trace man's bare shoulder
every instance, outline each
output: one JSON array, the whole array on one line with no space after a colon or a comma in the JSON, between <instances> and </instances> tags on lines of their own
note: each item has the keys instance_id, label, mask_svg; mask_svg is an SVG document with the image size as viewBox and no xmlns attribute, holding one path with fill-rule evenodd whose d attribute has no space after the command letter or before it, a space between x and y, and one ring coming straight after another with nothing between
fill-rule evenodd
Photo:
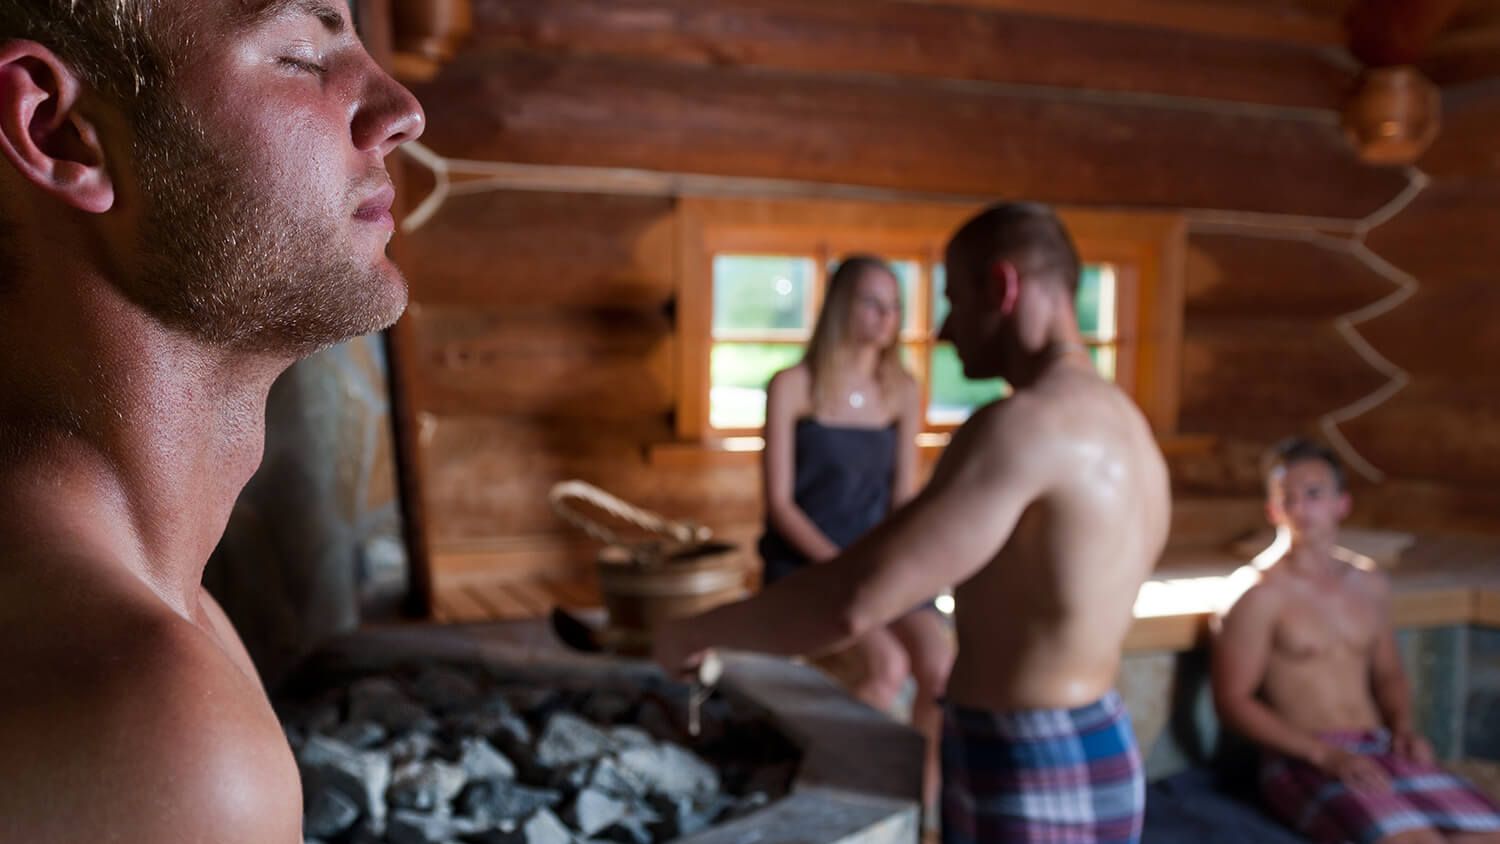
<instances>
[{"instance_id":1,"label":"man's bare shoulder","mask_svg":"<svg viewBox=\"0 0 1500 844\"><path fill-rule=\"evenodd\" d=\"M1031 446L1039 439L1036 434L1041 416L1046 413L1047 407L1032 396L1013 395L992 402L975 410L955 433L944 455L955 454L953 462L965 465L1006 464L1003 468L1014 472L1016 463L1035 453Z\"/></svg>"},{"instance_id":2,"label":"man's bare shoulder","mask_svg":"<svg viewBox=\"0 0 1500 844\"><path fill-rule=\"evenodd\" d=\"M1018 393L997 399L976 409L959 429L954 439L964 438L992 445L1013 443L1026 439L1047 410L1046 402L1033 395Z\"/></svg>"},{"instance_id":3,"label":"man's bare shoulder","mask_svg":"<svg viewBox=\"0 0 1500 844\"><path fill-rule=\"evenodd\" d=\"M1257 626L1274 622L1283 605L1287 595L1286 587L1274 572L1248 565L1243 566L1227 578L1226 584L1231 593L1223 614L1224 629L1231 632L1249 625Z\"/></svg>"},{"instance_id":4,"label":"man's bare shoulder","mask_svg":"<svg viewBox=\"0 0 1500 844\"><path fill-rule=\"evenodd\" d=\"M12 763L0 771L0 815L8 829L0 838L40 842L128 840L168 843L205 841L291 843L300 840L300 790L290 753L257 683L245 676L209 637L172 613L117 608L112 617L84 621L61 619L45 636L27 637L32 647L0 646L9 668L0 682L0 738Z\"/></svg>"},{"instance_id":5,"label":"man's bare shoulder","mask_svg":"<svg viewBox=\"0 0 1500 844\"><path fill-rule=\"evenodd\" d=\"M1392 584L1389 576L1366 558L1356 556L1343 562L1348 566L1344 573L1344 578L1349 590L1370 601L1380 603L1388 602L1392 593Z\"/></svg>"}]
</instances>

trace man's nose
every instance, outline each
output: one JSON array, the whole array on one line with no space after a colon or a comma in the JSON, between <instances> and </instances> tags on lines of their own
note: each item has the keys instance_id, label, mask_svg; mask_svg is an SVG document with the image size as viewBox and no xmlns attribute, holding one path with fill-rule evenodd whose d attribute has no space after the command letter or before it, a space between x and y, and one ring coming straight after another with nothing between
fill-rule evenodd
<instances>
[{"instance_id":1,"label":"man's nose","mask_svg":"<svg viewBox=\"0 0 1500 844\"><path fill-rule=\"evenodd\" d=\"M359 111L355 116L353 130L355 144L361 150L375 150L382 159L400 146L421 136L426 126L425 111L412 93L382 70L375 68L367 84L367 93Z\"/></svg>"}]
</instances>

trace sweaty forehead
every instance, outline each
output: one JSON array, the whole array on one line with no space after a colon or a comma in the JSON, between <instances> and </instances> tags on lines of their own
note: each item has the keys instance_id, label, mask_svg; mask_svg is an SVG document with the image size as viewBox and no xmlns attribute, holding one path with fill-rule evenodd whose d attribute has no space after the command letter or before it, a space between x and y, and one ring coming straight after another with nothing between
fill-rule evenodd
<instances>
[{"instance_id":1,"label":"sweaty forehead","mask_svg":"<svg viewBox=\"0 0 1500 844\"><path fill-rule=\"evenodd\" d=\"M1284 484L1306 487L1312 485L1323 486L1331 486L1335 485L1334 473L1331 467L1321 460L1311 459L1296 461L1284 467L1281 476Z\"/></svg>"},{"instance_id":2,"label":"sweaty forehead","mask_svg":"<svg viewBox=\"0 0 1500 844\"><path fill-rule=\"evenodd\" d=\"M341 32L346 26L347 6L337 0L231 0L231 4L242 26L254 26L278 18L291 15L301 15L315 17L331 32Z\"/></svg>"}]
</instances>

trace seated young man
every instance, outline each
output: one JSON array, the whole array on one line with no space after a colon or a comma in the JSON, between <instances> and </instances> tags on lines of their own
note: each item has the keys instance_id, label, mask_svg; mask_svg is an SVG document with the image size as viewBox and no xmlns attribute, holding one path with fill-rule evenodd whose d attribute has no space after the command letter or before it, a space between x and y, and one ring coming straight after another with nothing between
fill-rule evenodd
<instances>
[{"instance_id":1,"label":"seated young man","mask_svg":"<svg viewBox=\"0 0 1500 844\"><path fill-rule=\"evenodd\" d=\"M1331 451L1308 441L1292 440L1277 447L1267 480L1267 515L1291 542L1282 556L1256 562L1250 586L1226 614L1213 653L1213 691L1222 721L1262 747L1261 791L1270 809L1284 822L1316 841L1403 844L1435 842L1500 842L1500 809L1472 786L1435 765L1432 747L1413 725L1408 684L1398 655L1391 615L1391 588L1387 578L1336 544L1338 528L1352 506L1340 465Z\"/></svg>"}]
</instances>

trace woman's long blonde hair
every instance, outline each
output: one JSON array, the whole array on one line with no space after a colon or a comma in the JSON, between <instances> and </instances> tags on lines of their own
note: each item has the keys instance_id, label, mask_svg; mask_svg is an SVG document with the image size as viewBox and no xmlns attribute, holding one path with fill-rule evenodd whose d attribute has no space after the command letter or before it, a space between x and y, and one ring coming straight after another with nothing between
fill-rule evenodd
<instances>
[{"instance_id":1,"label":"woman's long blonde hair","mask_svg":"<svg viewBox=\"0 0 1500 844\"><path fill-rule=\"evenodd\" d=\"M858 282L868 272L881 271L896 279L895 274L884 260L872 255L851 255L842 260L829 279L824 300L802 360L811 373L812 395L815 412L838 406L841 397L834 394L834 379L829 376L845 364L847 332ZM882 400L889 406L900 378L905 372L900 355L900 326L904 326L904 306L898 294L898 330L890 343L880 351L877 364L876 378L881 390Z\"/></svg>"}]
</instances>

